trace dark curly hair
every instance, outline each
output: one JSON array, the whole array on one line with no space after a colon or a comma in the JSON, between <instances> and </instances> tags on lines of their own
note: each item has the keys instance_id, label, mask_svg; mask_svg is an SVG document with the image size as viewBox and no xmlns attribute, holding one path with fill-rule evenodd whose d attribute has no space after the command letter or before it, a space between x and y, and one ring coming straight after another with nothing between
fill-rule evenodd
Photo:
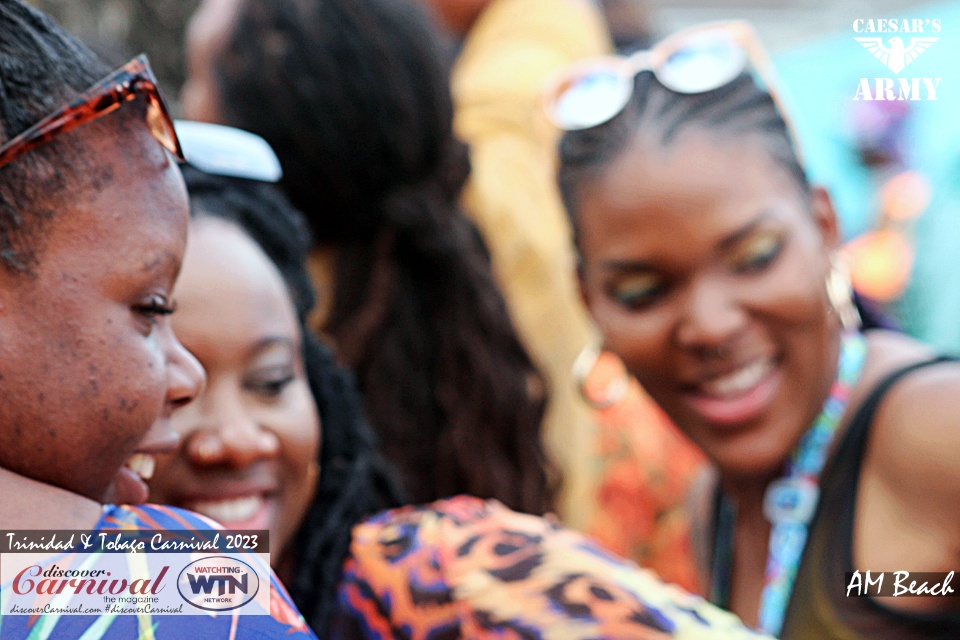
<instances>
[{"instance_id":1,"label":"dark curly hair","mask_svg":"<svg viewBox=\"0 0 960 640\"><path fill-rule=\"evenodd\" d=\"M295 570L288 587L295 602L311 626L322 636L331 612L342 565L349 548L352 527L364 517L386 508L400 505L405 501L390 468L376 452L375 437L363 416L362 403L349 373L335 363L331 350L318 341L306 328L306 318L313 305L314 295L304 264L309 244L309 233L303 219L278 190L267 184L206 174L187 166L183 171L190 195L192 216L217 218L234 224L256 242L281 273L296 310L303 335L303 355L308 382L319 411L323 434L316 496L299 528L294 546Z\"/></svg>"},{"instance_id":2,"label":"dark curly hair","mask_svg":"<svg viewBox=\"0 0 960 640\"><path fill-rule=\"evenodd\" d=\"M450 53L423 9L411 0L244 0L226 43L212 61L220 121L258 133L274 147L285 170L283 185L294 204L305 213L318 245L337 247L332 308L322 330L336 343L338 355L356 374L369 419L377 431L385 454L400 470L405 486L418 502L462 493L497 499L520 511L542 514L552 507L559 475L548 462L541 439L547 385L520 342L494 278L488 253L475 226L457 206L469 169L466 148L452 134L453 108L448 79Z\"/></svg>"}]
</instances>

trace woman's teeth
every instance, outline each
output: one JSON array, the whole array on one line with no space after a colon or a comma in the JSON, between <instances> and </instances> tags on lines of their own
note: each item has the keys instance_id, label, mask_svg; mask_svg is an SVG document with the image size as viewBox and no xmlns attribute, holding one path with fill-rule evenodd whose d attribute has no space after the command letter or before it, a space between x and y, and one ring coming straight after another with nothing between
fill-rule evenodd
<instances>
[{"instance_id":1,"label":"woman's teeth","mask_svg":"<svg viewBox=\"0 0 960 640\"><path fill-rule=\"evenodd\" d=\"M259 496L250 496L241 498L213 501L198 501L188 505L189 509L207 516L221 523L240 522L252 518L262 506L263 498Z\"/></svg>"},{"instance_id":2,"label":"woman's teeth","mask_svg":"<svg viewBox=\"0 0 960 640\"><path fill-rule=\"evenodd\" d=\"M153 476L155 468L155 458L151 455L139 453L135 453L126 461L125 465L139 476L145 481L149 481Z\"/></svg>"},{"instance_id":3,"label":"woman's teeth","mask_svg":"<svg viewBox=\"0 0 960 640\"><path fill-rule=\"evenodd\" d=\"M704 382L699 385L701 390L707 395L719 398L730 397L735 397L743 394L755 387L760 381L772 371L774 364L771 359L766 358L749 364L730 374Z\"/></svg>"}]
</instances>

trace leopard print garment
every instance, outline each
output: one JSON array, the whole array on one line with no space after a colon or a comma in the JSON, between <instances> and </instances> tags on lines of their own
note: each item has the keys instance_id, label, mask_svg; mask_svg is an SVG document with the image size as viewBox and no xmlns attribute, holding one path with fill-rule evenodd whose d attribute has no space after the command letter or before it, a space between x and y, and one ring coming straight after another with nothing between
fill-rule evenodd
<instances>
[{"instance_id":1,"label":"leopard print garment","mask_svg":"<svg viewBox=\"0 0 960 640\"><path fill-rule=\"evenodd\" d=\"M408 507L380 514L357 526L338 596L339 611L329 638L444 640L459 638L542 639L572 640L603 639L661 640L666 638L731 640L763 638L743 626L735 616L660 580L654 574L607 553L589 538L559 526L553 521L512 512L497 502L461 497L421 507Z\"/></svg>"}]
</instances>

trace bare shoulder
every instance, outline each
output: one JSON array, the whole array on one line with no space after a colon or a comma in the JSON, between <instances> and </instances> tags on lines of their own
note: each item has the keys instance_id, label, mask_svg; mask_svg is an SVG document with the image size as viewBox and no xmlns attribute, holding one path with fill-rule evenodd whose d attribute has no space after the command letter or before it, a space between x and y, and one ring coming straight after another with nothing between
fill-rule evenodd
<instances>
[{"instance_id":1,"label":"bare shoulder","mask_svg":"<svg viewBox=\"0 0 960 640\"><path fill-rule=\"evenodd\" d=\"M0 468L0 493L4 498L0 503L0 529L89 529L98 521L102 506L90 499L54 486L36 481L8 470ZM38 504L43 505L42 509L36 509Z\"/></svg>"},{"instance_id":2,"label":"bare shoulder","mask_svg":"<svg viewBox=\"0 0 960 640\"><path fill-rule=\"evenodd\" d=\"M932 508L947 507L948 513L955 513L960 494L960 362L944 362L913 371L895 384L882 400L871 426L871 441L868 452L871 465L880 475L886 485L906 500L924 499ZM937 354L910 338L893 334L880 333L870 336L870 369L864 374L873 379L866 381L870 387L894 370L912 363L928 360Z\"/></svg>"}]
</instances>

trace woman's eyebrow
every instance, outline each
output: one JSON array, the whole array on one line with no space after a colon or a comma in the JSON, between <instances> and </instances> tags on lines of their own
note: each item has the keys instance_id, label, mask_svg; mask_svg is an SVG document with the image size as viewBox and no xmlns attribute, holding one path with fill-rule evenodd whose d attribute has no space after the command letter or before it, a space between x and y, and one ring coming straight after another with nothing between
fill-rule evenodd
<instances>
[{"instance_id":1,"label":"woman's eyebrow","mask_svg":"<svg viewBox=\"0 0 960 640\"><path fill-rule=\"evenodd\" d=\"M768 219L772 217L772 212L768 210L764 210L743 226L722 238L717 245L721 251L728 251L734 247L745 238L749 236L753 233Z\"/></svg>"},{"instance_id":2,"label":"woman's eyebrow","mask_svg":"<svg viewBox=\"0 0 960 640\"><path fill-rule=\"evenodd\" d=\"M718 248L722 251L727 251L734 247L745 238L748 237L774 215L770 210L764 210L741 227L723 237L717 244ZM638 273L655 271L655 266L651 262L644 260L633 260L611 259L603 262L601 266L606 270L623 273Z\"/></svg>"},{"instance_id":3,"label":"woman's eyebrow","mask_svg":"<svg viewBox=\"0 0 960 640\"><path fill-rule=\"evenodd\" d=\"M636 273L654 271L654 266L650 262L643 260L631 260L611 259L603 262L602 266L605 270L626 273Z\"/></svg>"},{"instance_id":4,"label":"woman's eyebrow","mask_svg":"<svg viewBox=\"0 0 960 640\"><path fill-rule=\"evenodd\" d=\"M141 272L146 273L163 273L172 269L179 268L181 260L179 255L168 252L164 252L148 256L144 261L141 268Z\"/></svg>"},{"instance_id":5,"label":"woman's eyebrow","mask_svg":"<svg viewBox=\"0 0 960 640\"><path fill-rule=\"evenodd\" d=\"M297 353L298 345L295 339L290 336L276 334L278 335L269 335L260 339L249 348L248 352L248 356L254 356L267 349L276 345L282 345L288 347L293 353Z\"/></svg>"}]
</instances>

